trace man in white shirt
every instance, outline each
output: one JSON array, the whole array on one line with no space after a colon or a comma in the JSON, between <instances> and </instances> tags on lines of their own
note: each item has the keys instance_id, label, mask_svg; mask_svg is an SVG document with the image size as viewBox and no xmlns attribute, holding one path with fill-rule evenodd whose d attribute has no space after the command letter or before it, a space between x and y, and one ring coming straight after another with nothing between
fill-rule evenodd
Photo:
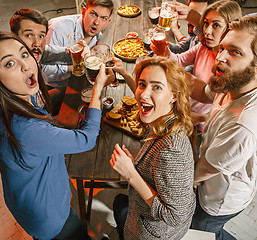
<instances>
[{"instance_id":1,"label":"man in white shirt","mask_svg":"<svg viewBox=\"0 0 257 240\"><path fill-rule=\"evenodd\" d=\"M70 33L77 32L82 34L86 43L91 48L96 45L97 42L101 35L101 31L109 25L111 15L114 7L112 0L88 0L85 7L82 8L82 14L79 14L63 16L51 19L49 22L49 30L46 37L46 43L57 46L68 47L68 36ZM49 64L44 70L48 76L48 85L55 87L66 87L68 83L68 79L70 75L67 67L60 64L56 64L51 66ZM55 69L63 70L60 76ZM64 74L65 72L68 74Z\"/></svg>"},{"instance_id":2,"label":"man in white shirt","mask_svg":"<svg viewBox=\"0 0 257 240\"><path fill-rule=\"evenodd\" d=\"M192 224L192 228L205 231L214 232L217 240L226 239L236 239L222 228L225 223L245 209L252 200L255 194L257 186L257 126L255 122L257 114L257 17L245 18L231 23L229 31L220 43L220 50L217 56L213 71L214 75L211 79L209 85L193 77L194 81L192 92L192 97L199 101L206 103L213 102L213 106L204 129L203 138L199 159L196 163L195 172L195 182L202 182L198 189L197 205Z\"/></svg>"}]
</instances>

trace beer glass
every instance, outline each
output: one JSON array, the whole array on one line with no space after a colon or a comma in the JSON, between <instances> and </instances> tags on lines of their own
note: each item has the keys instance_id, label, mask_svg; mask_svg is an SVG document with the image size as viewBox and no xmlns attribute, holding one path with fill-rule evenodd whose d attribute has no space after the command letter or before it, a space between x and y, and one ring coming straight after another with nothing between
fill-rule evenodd
<instances>
[{"instance_id":1,"label":"beer glass","mask_svg":"<svg viewBox=\"0 0 257 240\"><path fill-rule=\"evenodd\" d=\"M103 54L103 63L105 63L106 67L113 67L115 62L114 61L114 55L109 46L105 44L98 44L90 51L95 52L97 52ZM119 84L118 80L116 76L116 74L114 71L115 76L115 80L108 86L113 87L117 87Z\"/></svg>"},{"instance_id":2,"label":"beer glass","mask_svg":"<svg viewBox=\"0 0 257 240\"><path fill-rule=\"evenodd\" d=\"M148 11L148 15L152 24L155 25L157 25L159 20L160 11L160 7L152 7L154 8L150 8Z\"/></svg>"},{"instance_id":3,"label":"beer glass","mask_svg":"<svg viewBox=\"0 0 257 240\"><path fill-rule=\"evenodd\" d=\"M166 30L167 31L169 31L171 26L172 20L173 15L175 15L175 0L171 1L172 0L163 0L161 5L161 9L160 14L158 26Z\"/></svg>"},{"instance_id":4,"label":"beer glass","mask_svg":"<svg viewBox=\"0 0 257 240\"><path fill-rule=\"evenodd\" d=\"M83 38L82 34L75 32L70 34L69 33L68 39L69 47L71 54L73 63L73 67L72 74L76 76L81 76L85 73L85 69L82 56L83 48L83 46L77 42L84 39Z\"/></svg>"},{"instance_id":5,"label":"beer glass","mask_svg":"<svg viewBox=\"0 0 257 240\"><path fill-rule=\"evenodd\" d=\"M156 52L157 50L156 54L159 56L164 56L166 48L166 37L165 30L160 28L155 28L153 33L153 37L152 40L154 44L156 47Z\"/></svg>"},{"instance_id":6,"label":"beer glass","mask_svg":"<svg viewBox=\"0 0 257 240\"><path fill-rule=\"evenodd\" d=\"M155 29L151 28L150 29L144 30L143 35L143 43L145 51L145 52L149 53L153 51L151 49L150 46L151 40L153 36L153 30Z\"/></svg>"},{"instance_id":7,"label":"beer glass","mask_svg":"<svg viewBox=\"0 0 257 240\"><path fill-rule=\"evenodd\" d=\"M96 78L99 72L101 64L104 63L104 56L102 53L94 51L92 51L86 56L85 60L85 64L86 74L87 80L88 80L90 84L94 85L95 81Z\"/></svg>"},{"instance_id":8,"label":"beer glass","mask_svg":"<svg viewBox=\"0 0 257 240\"><path fill-rule=\"evenodd\" d=\"M110 52L106 53L105 63L106 67L113 67L115 63L114 58L114 53L112 51L108 51ZM115 80L111 83L110 84L109 86L112 87L117 87L119 84L117 77L115 72L113 71L115 76Z\"/></svg>"}]
</instances>

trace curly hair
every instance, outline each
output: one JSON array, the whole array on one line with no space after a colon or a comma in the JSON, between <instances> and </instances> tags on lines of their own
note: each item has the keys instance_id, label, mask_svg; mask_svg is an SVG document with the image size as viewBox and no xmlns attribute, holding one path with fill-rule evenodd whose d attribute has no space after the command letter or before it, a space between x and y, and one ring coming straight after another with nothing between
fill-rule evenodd
<instances>
[{"instance_id":1,"label":"curly hair","mask_svg":"<svg viewBox=\"0 0 257 240\"><path fill-rule=\"evenodd\" d=\"M166 115L162 116L157 120L155 125L153 129L156 136L161 137L171 133L176 132L186 131L187 135L191 136L193 132L193 126L190 115L190 111L191 111L189 99L190 95L190 84L187 76L187 72L175 61L171 59L164 57L155 57L149 58L143 60L137 64L133 72L136 82L136 86L138 86L138 82L141 74L144 69L149 66L160 66L164 70L167 80L169 86L172 92L176 93L177 97L177 101L173 103L173 107L171 111ZM167 119L175 115L176 117L173 127L169 128L167 124Z\"/></svg>"}]
</instances>

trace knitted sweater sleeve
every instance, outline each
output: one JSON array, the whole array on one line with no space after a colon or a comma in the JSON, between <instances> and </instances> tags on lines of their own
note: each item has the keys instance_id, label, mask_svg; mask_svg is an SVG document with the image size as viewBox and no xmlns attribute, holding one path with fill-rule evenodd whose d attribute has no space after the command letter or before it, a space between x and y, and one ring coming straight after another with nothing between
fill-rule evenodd
<instances>
[{"instance_id":1,"label":"knitted sweater sleeve","mask_svg":"<svg viewBox=\"0 0 257 240\"><path fill-rule=\"evenodd\" d=\"M151 214L155 220L163 220L167 224L171 226L177 226L186 222L193 215L195 198L192 188L193 184L193 164L191 148L189 141L180 140L179 147L167 148L159 152L159 157L157 155L152 168L154 176L156 189L157 193L153 201L151 209ZM175 138L179 138L177 135Z\"/></svg>"}]
</instances>

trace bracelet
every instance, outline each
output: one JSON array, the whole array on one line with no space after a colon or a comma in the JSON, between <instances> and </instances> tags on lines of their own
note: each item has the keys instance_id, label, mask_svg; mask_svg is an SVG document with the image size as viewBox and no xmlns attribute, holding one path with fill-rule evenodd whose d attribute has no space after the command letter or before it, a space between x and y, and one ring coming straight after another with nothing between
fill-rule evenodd
<instances>
[{"instance_id":1,"label":"bracelet","mask_svg":"<svg viewBox=\"0 0 257 240\"><path fill-rule=\"evenodd\" d=\"M179 42L187 37L184 36L180 38L179 41Z\"/></svg>"}]
</instances>

